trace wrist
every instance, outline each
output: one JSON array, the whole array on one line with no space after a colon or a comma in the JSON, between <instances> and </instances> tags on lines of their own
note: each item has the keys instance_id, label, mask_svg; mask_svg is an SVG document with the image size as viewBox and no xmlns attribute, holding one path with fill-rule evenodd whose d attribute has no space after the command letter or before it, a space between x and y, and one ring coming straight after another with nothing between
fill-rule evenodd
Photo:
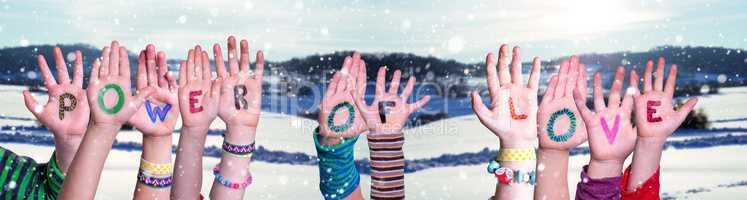
<instances>
[{"instance_id":1,"label":"wrist","mask_svg":"<svg viewBox=\"0 0 747 200\"><path fill-rule=\"evenodd\" d=\"M544 162L549 161L551 162L561 160L568 160L570 156L568 150L549 149L545 148L539 148L538 151L538 160L542 160Z\"/></svg>"},{"instance_id":2,"label":"wrist","mask_svg":"<svg viewBox=\"0 0 747 200\"><path fill-rule=\"evenodd\" d=\"M507 140L499 139L500 147L501 148L533 148L537 147L537 141L535 140Z\"/></svg>"},{"instance_id":3,"label":"wrist","mask_svg":"<svg viewBox=\"0 0 747 200\"><path fill-rule=\"evenodd\" d=\"M225 134L224 135L224 139L231 143L238 144L247 144L251 143L255 141L256 127L254 127L243 125L227 125Z\"/></svg>"},{"instance_id":4,"label":"wrist","mask_svg":"<svg viewBox=\"0 0 747 200\"><path fill-rule=\"evenodd\" d=\"M656 137L639 137L636 141L636 149L642 148L646 149L657 150L661 150L666 143L666 137L662 138Z\"/></svg>"},{"instance_id":5,"label":"wrist","mask_svg":"<svg viewBox=\"0 0 747 200\"><path fill-rule=\"evenodd\" d=\"M622 173L622 169L624 164L624 160L598 160L592 158L589 163L588 173L588 177L596 179L612 177L619 177Z\"/></svg>"},{"instance_id":6,"label":"wrist","mask_svg":"<svg viewBox=\"0 0 747 200\"><path fill-rule=\"evenodd\" d=\"M148 161L158 163L167 163L171 162L172 143L172 139L171 134L167 136L144 136L142 141L143 147L143 151L142 158Z\"/></svg>"}]
</instances>

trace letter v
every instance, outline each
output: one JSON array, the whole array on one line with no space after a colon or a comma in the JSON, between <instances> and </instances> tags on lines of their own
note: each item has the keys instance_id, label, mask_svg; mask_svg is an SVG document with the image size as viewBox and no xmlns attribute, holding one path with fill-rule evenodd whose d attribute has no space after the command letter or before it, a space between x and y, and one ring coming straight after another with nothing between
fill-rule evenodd
<instances>
[{"instance_id":1,"label":"letter v","mask_svg":"<svg viewBox=\"0 0 747 200\"><path fill-rule=\"evenodd\" d=\"M600 117L600 122L606 137L609 144L613 144L614 141L618 132L620 124L620 117L618 113L615 117L614 124L613 128L610 130L607 123L606 119L604 117Z\"/></svg>"}]
</instances>

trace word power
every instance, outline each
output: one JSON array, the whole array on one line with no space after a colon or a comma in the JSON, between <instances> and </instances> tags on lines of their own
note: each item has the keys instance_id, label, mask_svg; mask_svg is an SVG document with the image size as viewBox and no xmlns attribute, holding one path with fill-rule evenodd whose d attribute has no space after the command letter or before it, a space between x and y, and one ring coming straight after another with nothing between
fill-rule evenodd
<instances>
[{"instance_id":1,"label":"word power","mask_svg":"<svg viewBox=\"0 0 747 200\"><path fill-rule=\"evenodd\" d=\"M244 97L244 96L247 92L246 86L244 85L235 85L233 89L234 93L235 107L237 110L240 109L248 109L248 105L247 101Z\"/></svg>"},{"instance_id":2,"label":"word power","mask_svg":"<svg viewBox=\"0 0 747 200\"><path fill-rule=\"evenodd\" d=\"M162 108L157 106L156 105L154 109L150 100L146 100L145 104L146 110L147 113L152 123L156 123L157 119L157 118L161 120L160 121L164 122L168 112L169 112L172 107L172 105L171 104L167 104Z\"/></svg>"},{"instance_id":3,"label":"word power","mask_svg":"<svg viewBox=\"0 0 747 200\"><path fill-rule=\"evenodd\" d=\"M352 125L353 122L355 117L355 111L353 105L346 101L341 103L334 106L327 118L327 123L330 129L333 131L338 133L347 131ZM337 112L338 111L343 107L347 109L348 113L348 117L346 121L341 125L338 125L334 124L334 119Z\"/></svg>"},{"instance_id":4,"label":"word power","mask_svg":"<svg viewBox=\"0 0 747 200\"><path fill-rule=\"evenodd\" d=\"M202 106L196 107L196 106L199 102L199 100L195 97L203 95L201 90L197 90L199 91L190 91L189 94L189 109L191 113L196 113L201 112L204 110Z\"/></svg>"},{"instance_id":5,"label":"word power","mask_svg":"<svg viewBox=\"0 0 747 200\"><path fill-rule=\"evenodd\" d=\"M72 111L76 108L77 104L77 100L75 96L69 93L63 93L58 97L59 105L59 118L60 120L64 119L64 112L67 112ZM69 103L70 104L66 104L66 98Z\"/></svg>"},{"instance_id":6,"label":"word power","mask_svg":"<svg viewBox=\"0 0 747 200\"><path fill-rule=\"evenodd\" d=\"M648 102L647 100L647 105L646 109L647 113L647 121L650 122L661 122L663 118L659 117L654 117L654 114L658 111L653 107L657 106L661 106L661 101L655 100L649 100Z\"/></svg>"},{"instance_id":7,"label":"word power","mask_svg":"<svg viewBox=\"0 0 747 200\"><path fill-rule=\"evenodd\" d=\"M394 101L382 101L378 103L379 105L379 116L382 123L386 123L386 115L388 115L394 109L395 105L396 105Z\"/></svg>"},{"instance_id":8,"label":"word power","mask_svg":"<svg viewBox=\"0 0 747 200\"><path fill-rule=\"evenodd\" d=\"M509 106L511 117L515 120L522 120L527 118L527 116L528 115L524 114L517 115L514 106L513 100L510 96L509 99Z\"/></svg>"},{"instance_id":9,"label":"word power","mask_svg":"<svg viewBox=\"0 0 747 200\"><path fill-rule=\"evenodd\" d=\"M600 122L608 142L611 145L614 141L618 132L620 124L620 116L618 113L615 117L614 124L613 128L610 130L606 120L604 117L600 117Z\"/></svg>"},{"instance_id":10,"label":"word power","mask_svg":"<svg viewBox=\"0 0 747 200\"><path fill-rule=\"evenodd\" d=\"M111 83L110 83L101 88L98 92L98 105L101 110L105 113L110 114L115 114L119 112L122 108L125 102L125 95L121 87L115 84ZM111 108L107 108L104 101L105 95L108 90L114 89L118 96L116 104Z\"/></svg>"},{"instance_id":11,"label":"word power","mask_svg":"<svg viewBox=\"0 0 747 200\"><path fill-rule=\"evenodd\" d=\"M552 114L546 126L546 130L549 138L556 142L565 142L569 140L575 133L576 125L576 119L575 115L569 108L564 108L560 110L553 113ZM562 116L560 115L565 115L569 117L570 124L569 128L565 133L560 135L556 135L554 131L554 125L558 117Z\"/></svg>"}]
</instances>

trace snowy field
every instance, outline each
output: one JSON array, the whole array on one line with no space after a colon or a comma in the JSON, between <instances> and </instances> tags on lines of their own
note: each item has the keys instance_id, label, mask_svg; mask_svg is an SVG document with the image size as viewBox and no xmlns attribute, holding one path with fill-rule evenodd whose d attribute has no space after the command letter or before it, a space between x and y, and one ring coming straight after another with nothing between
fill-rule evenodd
<instances>
[{"instance_id":1,"label":"snowy field","mask_svg":"<svg viewBox=\"0 0 747 200\"><path fill-rule=\"evenodd\" d=\"M747 163L743 156L747 146L740 145L695 149L678 149L670 148L664 152L662 163L662 194L679 199L729 199L747 195L747 171L743 170ZM406 131L405 155L407 159L431 158L447 153L454 154L479 151L485 148L498 149L498 140L479 123L473 115L439 121ZM493 193L496 179L486 173L484 164L431 168L406 175L407 196L412 199L485 199ZM247 189L246 199L320 199L318 188L318 172L316 166L302 165L276 164L264 162L253 162L251 169L254 176L254 184ZM316 126L316 121L274 113L262 113L256 143L274 151L301 152L310 155L316 155L310 131ZM130 199L133 193L140 152L113 150L108 157L97 194L97 199ZM747 128L747 107L743 106L747 95L747 87L722 89L720 94L701 97L698 107L704 109L709 116L714 128ZM4 106L0 113L0 126L35 126L37 122L26 120L34 117L25 109L21 92L24 87L0 86L0 95L5 96L0 101ZM19 154L28 156L45 163L53 151L53 147L28 144L2 143L1 145ZM571 156L568 178L571 194L575 189L581 167L588 162L588 155ZM204 164L202 193L208 195L213 175L210 170L219 160L215 158L205 158ZM133 131L124 131L117 136L117 140L140 142L141 135ZM357 142L356 158L360 159L368 156L365 139ZM361 180L364 196L368 196L369 176L363 175ZM219 145L222 140L221 136L208 136L208 145ZM217 129L225 126L220 120L216 120L212 128ZM679 140L700 136L680 136L672 139ZM38 96L37 101L45 102L44 96ZM174 145L178 140L178 134L174 135Z\"/></svg>"}]
</instances>

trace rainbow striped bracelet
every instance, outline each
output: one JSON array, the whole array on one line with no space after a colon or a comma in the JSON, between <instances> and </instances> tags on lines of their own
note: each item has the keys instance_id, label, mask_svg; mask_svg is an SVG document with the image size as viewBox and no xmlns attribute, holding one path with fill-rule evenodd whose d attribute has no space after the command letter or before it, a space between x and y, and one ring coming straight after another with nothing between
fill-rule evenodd
<instances>
[{"instance_id":1,"label":"rainbow striped bracelet","mask_svg":"<svg viewBox=\"0 0 747 200\"><path fill-rule=\"evenodd\" d=\"M235 182L227 179L223 176L220 173L219 163L218 166L217 164L213 169L213 173L215 177L216 182L217 181L226 187L234 189L242 189L247 187L251 184L253 179L251 173L248 175L247 179L243 182Z\"/></svg>"}]
</instances>

